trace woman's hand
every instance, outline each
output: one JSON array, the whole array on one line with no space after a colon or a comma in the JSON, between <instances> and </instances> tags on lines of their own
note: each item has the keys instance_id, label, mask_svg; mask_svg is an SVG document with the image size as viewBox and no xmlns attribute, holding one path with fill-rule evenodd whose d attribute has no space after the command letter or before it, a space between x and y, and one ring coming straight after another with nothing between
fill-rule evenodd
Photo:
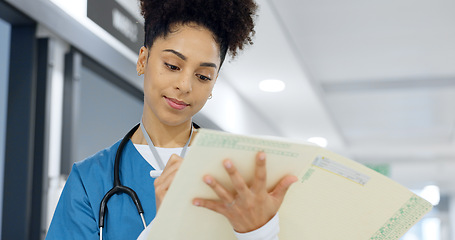
<instances>
[{"instance_id":1,"label":"woman's hand","mask_svg":"<svg viewBox=\"0 0 455 240\"><path fill-rule=\"evenodd\" d=\"M177 171L180 167L181 164L183 160L184 159L176 154L173 154L170 158L164 169L162 173L159 177L155 179L154 183L156 200L156 209L158 210L164 197L168 190L174 178Z\"/></svg>"},{"instance_id":2,"label":"woman's hand","mask_svg":"<svg viewBox=\"0 0 455 240\"><path fill-rule=\"evenodd\" d=\"M221 200L196 199L192 200L194 205L204 207L219 213L225 216L229 220L235 231L240 233L249 232L258 229L269 221L277 212L282 202L287 191L291 184L297 181L297 177L289 175L283 177L269 193L266 188L266 166L265 153L259 152L256 156L256 164L254 180L251 186L247 185L244 180L230 160L226 159L223 163L226 170L229 175L233 185L234 193L230 192L217 182L213 177L208 175L204 176L204 182L210 186Z\"/></svg>"}]
</instances>

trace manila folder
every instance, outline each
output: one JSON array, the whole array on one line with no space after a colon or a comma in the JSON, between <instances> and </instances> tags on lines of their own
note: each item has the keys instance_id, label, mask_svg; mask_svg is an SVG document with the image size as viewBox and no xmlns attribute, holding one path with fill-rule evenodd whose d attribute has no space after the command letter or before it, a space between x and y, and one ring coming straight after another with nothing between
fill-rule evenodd
<instances>
[{"instance_id":1,"label":"manila folder","mask_svg":"<svg viewBox=\"0 0 455 240\"><path fill-rule=\"evenodd\" d=\"M307 143L297 143L282 139L245 136L205 129L200 129L195 137L189 150L166 195L156 216L150 227L147 240L177 240L186 239L209 240L236 240L230 224L224 216L204 208L193 206L191 201L197 197L217 199L216 194L202 181L204 175L211 174L228 189L232 190L230 179L222 165L222 160L230 158L248 184L254 178L255 156L259 150L266 152L267 185L270 190L285 174L292 174L298 177L299 181L293 184L288 191L279 211L280 227L279 240L387 240L398 239L427 213L433 206L404 187L371 169L318 146Z\"/></svg>"}]
</instances>

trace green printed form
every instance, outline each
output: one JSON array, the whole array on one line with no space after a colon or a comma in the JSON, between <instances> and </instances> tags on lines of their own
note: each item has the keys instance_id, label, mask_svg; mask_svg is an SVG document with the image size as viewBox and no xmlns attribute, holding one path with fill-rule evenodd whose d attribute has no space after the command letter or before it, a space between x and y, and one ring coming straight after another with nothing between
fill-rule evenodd
<instances>
[{"instance_id":1,"label":"green printed form","mask_svg":"<svg viewBox=\"0 0 455 240\"><path fill-rule=\"evenodd\" d=\"M412 227L413 223L420 219L422 215L431 210L432 206L430 203L415 195L414 195L398 210L395 213L369 240L392 240L397 239L406 233L408 229Z\"/></svg>"},{"instance_id":2,"label":"green printed form","mask_svg":"<svg viewBox=\"0 0 455 240\"><path fill-rule=\"evenodd\" d=\"M193 145L213 148L232 149L245 151L256 152L262 151L268 154L272 154L277 155L297 158L299 154L296 152L290 151L292 144L270 140L240 136L236 136L231 138L226 138L225 134L221 134L218 132L213 132L202 135Z\"/></svg>"},{"instance_id":3,"label":"green printed form","mask_svg":"<svg viewBox=\"0 0 455 240\"><path fill-rule=\"evenodd\" d=\"M223 216L209 210L193 206L191 201L196 197L216 199L216 195L201 179L207 174L212 175L229 190L232 190L231 181L222 165L223 159L230 158L246 182L250 183L254 176L255 156L259 150L266 152L267 184L270 190L286 173L296 175L300 180L291 186L279 211L280 221L280 229L279 239L284 240L359 240L398 239L431 209L431 205L404 187L375 171L356 162L312 144L297 143L284 139L239 135L204 129L200 129L195 137L189 150L159 210L146 239L175 240L186 239L211 240L235 240L231 225Z\"/></svg>"}]
</instances>

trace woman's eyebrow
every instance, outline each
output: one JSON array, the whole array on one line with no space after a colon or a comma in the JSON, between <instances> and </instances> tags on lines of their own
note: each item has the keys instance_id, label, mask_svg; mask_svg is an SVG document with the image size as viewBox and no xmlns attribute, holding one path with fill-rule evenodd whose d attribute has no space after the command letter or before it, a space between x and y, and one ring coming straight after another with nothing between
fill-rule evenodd
<instances>
[{"instance_id":1,"label":"woman's eyebrow","mask_svg":"<svg viewBox=\"0 0 455 240\"><path fill-rule=\"evenodd\" d=\"M216 69L217 69L217 65L214 63L208 62L204 62L200 64L200 66L207 67L212 67Z\"/></svg>"},{"instance_id":2,"label":"woman's eyebrow","mask_svg":"<svg viewBox=\"0 0 455 240\"><path fill-rule=\"evenodd\" d=\"M180 58L185 61L187 60L187 57L181 53L175 50L171 49L166 49L162 51L165 52L170 52L174 54ZM208 62L204 62L200 64L200 66L207 67L212 67L216 69L217 69L217 65L214 63Z\"/></svg>"},{"instance_id":3,"label":"woman's eyebrow","mask_svg":"<svg viewBox=\"0 0 455 240\"><path fill-rule=\"evenodd\" d=\"M165 52L170 52L174 54L183 60L186 61L187 58L181 53L172 49L166 49L162 51Z\"/></svg>"}]
</instances>

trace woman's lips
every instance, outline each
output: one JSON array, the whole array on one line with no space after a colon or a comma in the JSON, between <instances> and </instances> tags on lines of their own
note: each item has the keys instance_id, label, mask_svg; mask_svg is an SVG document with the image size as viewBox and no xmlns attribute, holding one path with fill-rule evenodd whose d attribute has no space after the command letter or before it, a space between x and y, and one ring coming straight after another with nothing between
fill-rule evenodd
<instances>
[{"instance_id":1,"label":"woman's lips","mask_svg":"<svg viewBox=\"0 0 455 240\"><path fill-rule=\"evenodd\" d=\"M181 110L187 107L188 106L190 105L182 101L177 100L177 99L165 97L166 100L169 105L170 106L175 109L180 110Z\"/></svg>"}]
</instances>

